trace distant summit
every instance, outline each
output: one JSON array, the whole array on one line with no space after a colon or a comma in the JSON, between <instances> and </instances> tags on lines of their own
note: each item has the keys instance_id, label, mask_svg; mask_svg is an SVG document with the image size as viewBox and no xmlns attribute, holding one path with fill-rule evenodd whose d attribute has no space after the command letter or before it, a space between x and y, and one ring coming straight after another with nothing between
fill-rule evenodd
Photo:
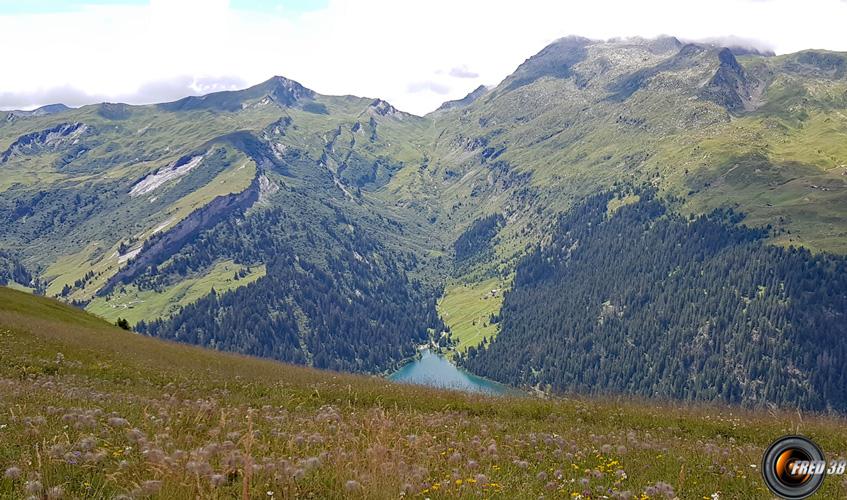
<instances>
[{"instance_id":1,"label":"distant summit","mask_svg":"<svg viewBox=\"0 0 847 500\"><path fill-rule=\"evenodd\" d=\"M267 104L272 102L282 107L291 107L303 100L314 99L315 92L290 79L280 76L275 76L257 85L242 90L217 92L201 96L190 96L173 102L160 104L160 108L170 111L185 111L205 109L209 110L234 112L242 109L252 103L258 103Z\"/></svg>"},{"instance_id":2,"label":"distant summit","mask_svg":"<svg viewBox=\"0 0 847 500\"><path fill-rule=\"evenodd\" d=\"M23 118L43 116L62 112L71 109L67 106L58 102L57 104L49 104L29 111L17 110L9 111L6 117L6 121L12 121L18 118Z\"/></svg>"},{"instance_id":3,"label":"distant summit","mask_svg":"<svg viewBox=\"0 0 847 500\"><path fill-rule=\"evenodd\" d=\"M487 86L481 85L461 99L453 100L444 102L436 111L442 111L450 109L463 108L471 104L488 92Z\"/></svg>"}]
</instances>

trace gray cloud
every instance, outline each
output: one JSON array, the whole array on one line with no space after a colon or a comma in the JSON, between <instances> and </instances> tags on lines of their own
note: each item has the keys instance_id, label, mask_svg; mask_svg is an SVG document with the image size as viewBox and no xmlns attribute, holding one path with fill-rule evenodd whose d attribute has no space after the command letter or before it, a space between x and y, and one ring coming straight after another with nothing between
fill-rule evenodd
<instances>
[{"instance_id":1,"label":"gray cloud","mask_svg":"<svg viewBox=\"0 0 847 500\"><path fill-rule=\"evenodd\" d=\"M89 93L75 87L66 85L24 92L0 92L0 109L8 110L15 109L29 109L49 104L61 103L73 107L104 102L119 102L131 104L147 104L173 101L191 95L201 95L224 90L234 90L246 87L246 82L240 78L231 76L215 78L182 75L170 79L154 81L142 84L136 92L110 95L97 93Z\"/></svg>"},{"instance_id":2,"label":"gray cloud","mask_svg":"<svg viewBox=\"0 0 847 500\"><path fill-rule=\"evenodd\" d=\"M449 93L450 89L448 86L432 81L422 81L420 82L415 82L407 86L407 91L411 93L430 92L442 95Z\"/></svg>"},{"instance_id":3,"label":"gray cloud","mask_svg":"<svg viewBox=\"0 0 847 500\"><path fill-rule=\"evenodd\" d=\"M74 107L106 100L105 96L101 96L87 93L77 88L69 86L60 86L47 89L17 93L13 92L4 92L0 93L0 109L28 109L48 104L61 103Z\"/></svg>"},{"instance_id":4,"label":"gray cloud","mask_svg":"<svg viewBox=\"0 0 847 500\"><path fill-rule=\"evenodd\" d=\"M450 69L449 74L451 77L460 78L478 78L479 74L470 70L466 65L463 65L459 67L454 67Z\"/></svg>"},{"instance_id":5,"label":"gray cloud","mask_svg":"<svg viewBox=\"0 0 847 500\"><path fill-rule=\"evenodd\" d=\"M767 55L774 55L774 45L770 43L761 40L730 35L731 36L713 37L705 38L694 40L681 40L685 42L690 42L703 43L725 47L732 49L737 52L752 53Z\"/></svg>"}]
</instances>

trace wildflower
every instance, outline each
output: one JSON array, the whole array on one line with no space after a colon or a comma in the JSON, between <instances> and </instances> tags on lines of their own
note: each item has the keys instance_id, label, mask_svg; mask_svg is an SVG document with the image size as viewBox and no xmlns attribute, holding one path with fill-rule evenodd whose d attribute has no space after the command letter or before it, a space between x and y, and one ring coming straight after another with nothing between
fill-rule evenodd
<instances>
[{"instance_id":1,"label":"wildflower","mask_svg":"<svg viewBox=\"0 0 847 500\"><path fill-rule=\"evenodd\" d=\"M124 427L128 425L129 423L126 419L119 417L110 417L107 421L108 425L112 426L113 427Z\"/></svg>"},{"instance_id":2,"label":"wildflower","mask_svg":"<svg viewBox=\"0 0 847 500\"><path fill-rule=\"evenodd\" d=\"M142 454L146 460L152 463L157 464L162 464L165 460L165 454L162 450L154 449L143 450Z\"/></svg>"},{"instance_id":3,"label":"wildflower","mask_svg":"<svg viewBox=\"0 0 847 500\"><path fill-rule=\"evenodd\" d=\"M80 441L78 446L81 451L88 451L93 450L96 446L97 442L95 438L91 437L86 437Z\"/></svg>"},{"instance_id":4,"label":"wildflower","mask_svg":"<svg viewBox=\"0 0 847 500\"><path fill-rule=\"evenodd\" d=\"M49 448L48 453L49 456L54 459L59 459L63 457L66 451L65 447L61 444L54 444Z\"/></svg>"},{"instance_id":5,"label":"wildflower","mask_svg":"<svg viewBox=\"0 0 847 500\"><path fill-rule=\"evenodd\" d=\"M40 481L36 480L26 481L24 489L26 493L32 495L36 495L41 492L43 487Z\"/></svg>"},{"instance_id":6,"label":"wildflower","mask_svg":"<svg viewBox=\"0 0 847 500\"><path fill-rule=\"evenodd\" d=\"M11 466L5 470L4 477L7 479L16 480L20 478L21 474L21 469L16 466Z\"/></svg>"},{"instance_id":7,"label":"wildflower","mask_svg":"<svg viewBox=\"0 0 847 500\"><path fill-rule=\"evenodd\" d=\"M455 452L449 457L448 462L452 464L457 464L462 459L462 455L458 452Z\"/></svg>"},{"instance_id":8,"label":"wildflower","mask_svg":"<svg viewBox=\"0 0 847 500\"><path fill-rule=\"evenodd\" d=\"M670 484L663 482L659 482L655 484L656 493L664 496L668 498L673 498L676 496L673 488Z\"/></svg>"},{"instance_id":9,"label":"wildflower","mask_svg":"<svg viewBox=\"0 0 847 500\"><path fill-rule=\"evenodd\" d=\"M147 495L154 495L160 491L162 485L162 481L158 480L147 480L142 482L141 487L142 492Z\"/></svg>"},{"instance_id":10,"label":"wildflower","mask_svg":"<svg viewBox=\"0 0 847 500\"><path fill-rule=\"evenodd\" d=\"M213 474L210 479L211 485L216 488L223 486L226 482L226 477L222 474Z\"/></svg>"},{"instance_id":11,"label":"wildflower","mask_svg":"<svg viewBox=\"0 0 847 500\"><path fill-rule=\"evenodd\" d=\"M361 489L361 485L358 481L354 480L348 480L345 484L345 490L348 492L353 492L358 491Z\"/></svg>"},{"instance_id":12,"label":"wildflower","mask_svg":"<svg viewBox=\"0 0 847 500\"><path fill-rule=\"evenodd\" d=\"M544 482L545 481L548 479L548 476L546 472L545 471L541 471L536 475L537 480Z\"/></svg>"},{"instance_id":13,"label":"wildflower","mask_svg":"<svg viewBox=\"0 0 847 500\"><path fill-rule=\"evenodd\" d=\"M127 439L135 443L139 443L141 441L146 438L144 433L140 429L134 428L127 431Z\"/></svg>"},{"instance_id":14,"label":"wildflower","mask_svg":"<svg viewBox=\"0 0 847 500\"><path fill-rule=\"evenodd\" d=\"M68 464L75 465L79 463L82 454L78 451L72 451L74 452L69 452L64 455L64 459Z\"/></svg>"},{"instance_id":15,"label":"wildflower","mask_svg":"<svg viewBox=\"0 0 847 500\"><path fill-rule=\"evenodd\" d=\"M60 486L54 486L48 490L46 496L48 500L61 500L64 496L64 489Z\"/></svg>"},{"instance_id":16,"label":"wildflower","mask_svg":"<svg viewBox=\"0 0 847 500\"><path fill-rule=\"evenodd\" d=\"M208 463L204 462L193 461L189 461L186 465L186 470L192 473L203 476L208 475L212 472L211 467Z\"/></svg>"}]
</instances>

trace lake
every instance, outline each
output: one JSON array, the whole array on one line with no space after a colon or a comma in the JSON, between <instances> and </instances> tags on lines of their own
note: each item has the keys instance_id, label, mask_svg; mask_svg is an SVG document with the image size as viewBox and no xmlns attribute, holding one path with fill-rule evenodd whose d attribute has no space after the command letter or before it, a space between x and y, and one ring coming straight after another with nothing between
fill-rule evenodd
<instances>
[{"instance_id":1,"label":"lake","mask_svg":"<svg viewBox=\"0 0 847 500\"><path fill-rule=\"evenodd\" d=\"M423 349L419 358L405 365L397 371L387 377L388 379L397 382L431 386L441 388L496 395L519 394L517 390L502 384L476 376L456 366L441 355L436 354L427 349Z\"/></svg>"}]
</instances>

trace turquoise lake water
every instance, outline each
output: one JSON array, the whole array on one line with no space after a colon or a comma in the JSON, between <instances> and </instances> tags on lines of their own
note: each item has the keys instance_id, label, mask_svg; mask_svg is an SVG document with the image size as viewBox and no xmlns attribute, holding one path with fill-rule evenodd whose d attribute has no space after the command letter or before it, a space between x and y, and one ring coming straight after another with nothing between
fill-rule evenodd
<instances>
[{"instance_id":1,"label":"turquoise lake water","mask_svg":"<svg viewBox=\"0 0 847 500\"><path fill-rule=\"evenodd\" d=\"M496 395L513 394L520 394L517 390L499 383L481 378L459 368L443 357L428 350L422 350L421 357L405 365L393 374L389 375L388 379L397 382L425 385L441 388Z\"/></svg>"}]
</instances>

